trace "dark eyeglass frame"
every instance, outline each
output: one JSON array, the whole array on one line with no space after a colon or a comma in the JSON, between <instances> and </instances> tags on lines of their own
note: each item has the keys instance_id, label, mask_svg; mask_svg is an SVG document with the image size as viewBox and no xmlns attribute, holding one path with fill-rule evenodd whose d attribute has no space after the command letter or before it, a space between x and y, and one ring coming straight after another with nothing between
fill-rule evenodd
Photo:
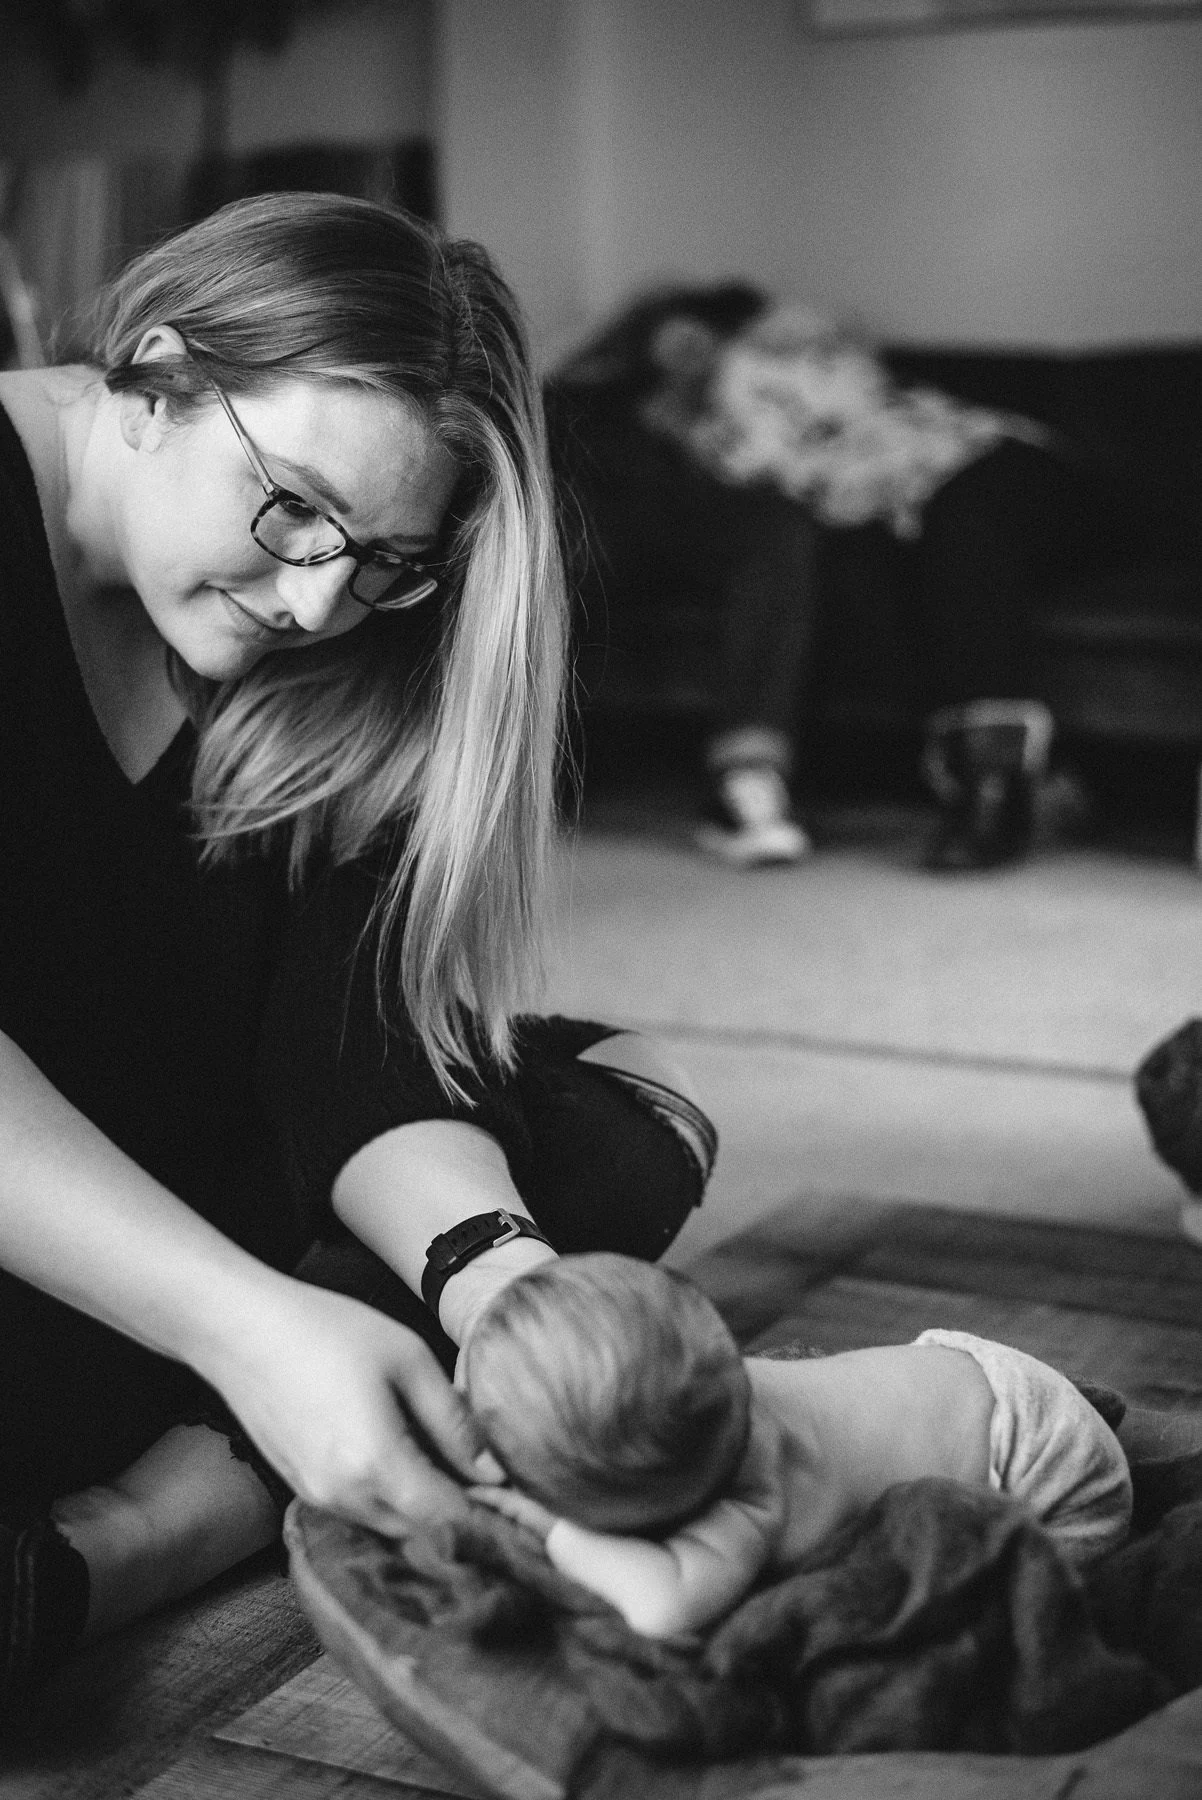
<instances>
[{"instance_id":1,"label":"dark eyeglass frame","mask_svg":"<svg viewBox=\"0 0 1202 1800\"><path fill-rule=\"evenodd\" d=\"M300 496L273 480L220 385L205 371L205 377L217 397L267 498L248 527L257 545L277 561L295 567L314 566L349 556L356 566L348 582L348 593L357 603L370 611L402 612L430 598L438 588L444 563L425 561L363 545L353 538L338 521ZM291 502L322 521L338 534L341 544L300 559L286 556L263 541L258 531L261 522L278 504ZM418 589L393 596L391 588L372 600L358 593L355 585L361 570L371 564L395 567L398 571L396 582L398 588L417 575Z\"/></svg>"}]
</instances>

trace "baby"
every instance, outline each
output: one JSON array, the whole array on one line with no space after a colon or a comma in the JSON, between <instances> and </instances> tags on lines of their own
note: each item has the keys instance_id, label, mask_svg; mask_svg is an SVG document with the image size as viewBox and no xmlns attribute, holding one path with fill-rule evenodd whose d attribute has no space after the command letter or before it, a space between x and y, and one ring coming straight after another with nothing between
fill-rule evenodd
<instances>
[{"instance_id":1,"label":"baby","mask_svg":"<svg viewBox=\"0 0 1202 1800\"><path fill-rule=\"evenodd\" d=\"M713 1305L691 1282L673 1271L607 1253L551 1261L511 1282L490 1302L467 1340L460 1371L474 1412L514 1486L471 1490L474 1497L538 1532L555 1567L618 1608L633 1629L652 1638L694 1631L725 1615L764 1570L788 1564L896 1483L934 1475L989 1487L1022 1500L1073 1564L1082 1565L1122 1542L1131 1518L1131 1484L1125 1456L1113 1432L1067 1378L1025 1354L963 1333L927 1330L913 1343L804 1359L743 1358Z\"/></svg>"}]
</instances>

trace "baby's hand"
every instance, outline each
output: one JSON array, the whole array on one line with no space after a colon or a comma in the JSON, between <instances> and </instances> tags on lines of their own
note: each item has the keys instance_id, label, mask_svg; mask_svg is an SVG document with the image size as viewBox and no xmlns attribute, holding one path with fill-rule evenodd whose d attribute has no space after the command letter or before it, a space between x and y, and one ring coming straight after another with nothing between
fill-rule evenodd
<instances>
[{"instance_id":1,"label":"baby's hand","mask_svg":"<svg viewBox=\"0 0 1202 1800\"><path fill-rule=\"evenodd\" d=\"M474 1486L467 1489L469 1498L489 1507L530 1531L544 1543L557 1520L556 1516L534 1499L510 1487L482 1487Z\"/></svg>"}]
</instances>

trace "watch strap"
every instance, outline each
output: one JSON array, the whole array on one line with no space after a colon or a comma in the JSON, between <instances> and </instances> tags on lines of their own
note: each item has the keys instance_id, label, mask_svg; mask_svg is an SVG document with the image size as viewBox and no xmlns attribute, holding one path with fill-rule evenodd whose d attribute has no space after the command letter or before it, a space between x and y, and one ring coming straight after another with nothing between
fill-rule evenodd
<instances>
[{"instance_id":1,"label":"watch strap","mask_svg":"<svg viewBox=\"0 0 1202 1800\"><path fill-rule=\"evenodd\" d=\"M437 1318L439 1298L448 1280L478 1256L499 1245L523 1237L545 1243L549 1242L544 1233L525 1215L501 1208L475 1215L438 1234L429 1244L421 1280L421 1297Z\"/></svg>"}]
</instances>

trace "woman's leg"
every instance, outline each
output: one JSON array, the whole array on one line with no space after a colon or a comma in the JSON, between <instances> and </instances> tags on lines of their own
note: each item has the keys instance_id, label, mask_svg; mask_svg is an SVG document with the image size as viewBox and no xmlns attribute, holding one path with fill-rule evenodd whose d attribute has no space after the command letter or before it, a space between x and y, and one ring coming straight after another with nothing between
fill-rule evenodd
<instances>
[{"instance_id":1,"label":"woman's leg","mask_svg":"<svg viewBox=\"0 0 1202 1800\"><path fill-rule=\"evenodd\" d=\"M499 1134L519 1198L560 1253L605 1249L653 1260L664 1252L702 1196L717 1151L714 1127L696 1104L686 1077L649 1039L600 1024L560 1018L523 1019L518 1029L519 1070L497 1109ZM360 1299L421 1334L450 1374L458 1352L417 1295L375 1255L351 1237L315 1245L296 1272L302 1278Z\"/></svg>"},{"instance_id":2,"label":"woman's leg","mask_svg":"<svg viewBox=\"0 0 1202 1800\"><path fill-rule=\"evenodd\" d=\"M211 1426L179 1424L218 1405L187 1370L158 1356L9 1275L0 1275L0 1314L4 1320L0 1373L0 1719L19 1715L31 1691L61 1663L82 1635L96 1636L196 1588L272 1540L279 1530L279 1510L250 1465L234 1458L230 1438Z\"/></svg>"},{"instance_id":3,"label":"woman's leg","mask_svg":"<svg viewBox=\"0 0 1202 1800\"><path fill-rule=\"evenodd\" d=\"M606 1249L653 1261L663 1254L703 1196L718 1146L714 1127L692 1097L684 1074L647 1038L596 1023L555 1017L525 1022L521 1033L522 1063L517 1083L523 1130L508 1151L516 1185L555 1247L564 1252Z\"/></svg>"},{"instance_id":4,"label":"woman's leg","mask_svg":"<svg viewBox=\"0 0 1202 1800\"><path fill-rule=\"evenodd\" d=\"M100 1636L198 1589L275 1540L281 1527L277 1507L250 1465L232 1454L228 1437L206 1425L174 1426L133 1464L112 1479L54 1501L50 1514L63 1536L83 1556L89 1571L89 1600L84 1640Z\"/></svg>"}]
</instances>

